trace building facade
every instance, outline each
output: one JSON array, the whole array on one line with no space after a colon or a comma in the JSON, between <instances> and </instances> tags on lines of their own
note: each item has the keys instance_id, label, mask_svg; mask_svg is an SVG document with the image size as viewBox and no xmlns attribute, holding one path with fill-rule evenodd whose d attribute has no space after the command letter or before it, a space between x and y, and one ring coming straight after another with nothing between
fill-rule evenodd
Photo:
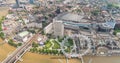
<instances>
[{"instance_id":1,"label":"building facade","mask_svg":"<svg viewBox=\"0 0 120 63\"><path fill-rule=\"evenodd\" d=\"M47 34L51 34L53 31L53 23L51 23L44 28L44 33Z\"/></svg>"},{"instance_id":2,"label":"building facade","mask_svg":"<svg viewBox=\"0 0 120 63\"><path fill-rule=\"evenodd\" d=\"M15 0L16 2L16 7L20 7L20 4L19 0Z\"/></svg>"},{"instance_id":3,"label":"building facade","mask_svg":"<svg viewBox=\"0 0 120 63\"><path fill-rule=\"evenodd\" d=\"M57 36L63 37L64 35L64 26L63 21L59 21L53 20L53 24L54 34L57 38Z\"/></svg>"}]
</instances>

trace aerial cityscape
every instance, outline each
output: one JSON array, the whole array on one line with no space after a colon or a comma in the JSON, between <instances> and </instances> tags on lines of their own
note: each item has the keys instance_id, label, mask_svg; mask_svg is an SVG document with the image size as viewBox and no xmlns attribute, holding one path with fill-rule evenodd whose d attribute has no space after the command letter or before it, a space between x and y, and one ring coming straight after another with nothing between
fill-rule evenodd
<instances>
[{"instance_id":1,"label":"aerial cityscape","mask_svg":"<svg viewBox=\"0 0 120 63\"><path fill-rule=\"evenodd\" d=\"M120 0L0 0L0 63L120 63Z\"/></svg>"}]
</instances>

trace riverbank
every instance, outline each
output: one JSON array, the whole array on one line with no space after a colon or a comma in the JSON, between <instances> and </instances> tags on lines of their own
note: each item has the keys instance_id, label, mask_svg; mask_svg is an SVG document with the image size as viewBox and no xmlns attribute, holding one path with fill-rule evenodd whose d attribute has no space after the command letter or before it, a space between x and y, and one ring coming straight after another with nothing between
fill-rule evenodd
<instances>
[{"instance_id":1,"label":"riverbank","mask_svg":"<svg viewBox=\"0 0 120 63\"><path fill-rule=\"evenodd\" d=\"M66 60L64 56L59 56L51 55L47 55L43 54L45 55L39 54L28 52L24 55L23 54L22 60L24 61L19 61L16 63L66 63ZM76 59L70 59L69 58L68 63L80 63L80 60Z\"/></svg>"},{"instance_id":2,"label":"riverbank","mask_svg":"<svg viewBox=\"0 0 120 63\"><path fill-rule=\"evenodd\" d=\"M60 56L50 55L40 54L28 52L26 53L25 53L21 59L23 60L21 61L16 62L18 63L66 63L66 60L64 56ZM120 56L84 56L86 57L82 57L84 58L84 62L87 63L120 63ZM76 59L70 59L69 58L68 63L81 63L80 60Z\"/></svg>"}]
</instances>

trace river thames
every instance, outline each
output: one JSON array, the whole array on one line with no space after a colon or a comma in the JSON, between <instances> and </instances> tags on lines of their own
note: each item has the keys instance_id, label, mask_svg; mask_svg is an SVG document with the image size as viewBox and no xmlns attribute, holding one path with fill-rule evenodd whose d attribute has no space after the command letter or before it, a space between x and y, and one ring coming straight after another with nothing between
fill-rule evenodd
<instances>
[{"instance_id":1,"label":"river thames","mask_svg":"<svg viewBox=\"0 0 120 63\"><path fill-rule=\"evenodd\" d=\"M86 63L90 63L88 62L93 63L120 63L120 56L85 56L84 58L84 62Z\"/></svg>"}]
</instances>

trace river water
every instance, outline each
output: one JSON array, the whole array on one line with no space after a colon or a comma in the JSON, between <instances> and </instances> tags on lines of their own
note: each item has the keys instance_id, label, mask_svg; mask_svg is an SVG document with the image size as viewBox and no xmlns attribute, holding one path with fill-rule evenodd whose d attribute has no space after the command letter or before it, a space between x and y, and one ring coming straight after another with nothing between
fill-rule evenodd
<instances>
[{"instance_id":1,"label":"river water","mask_svg":"<svg viewBox=\"0 0 120 63\"><path fill-rule=\"evenodd\" d=\"M100 56L85 56L84 58L84 62L87 63L120 63L120 56L106 56L108 57Z\"/></svg>"}]
</instances>

